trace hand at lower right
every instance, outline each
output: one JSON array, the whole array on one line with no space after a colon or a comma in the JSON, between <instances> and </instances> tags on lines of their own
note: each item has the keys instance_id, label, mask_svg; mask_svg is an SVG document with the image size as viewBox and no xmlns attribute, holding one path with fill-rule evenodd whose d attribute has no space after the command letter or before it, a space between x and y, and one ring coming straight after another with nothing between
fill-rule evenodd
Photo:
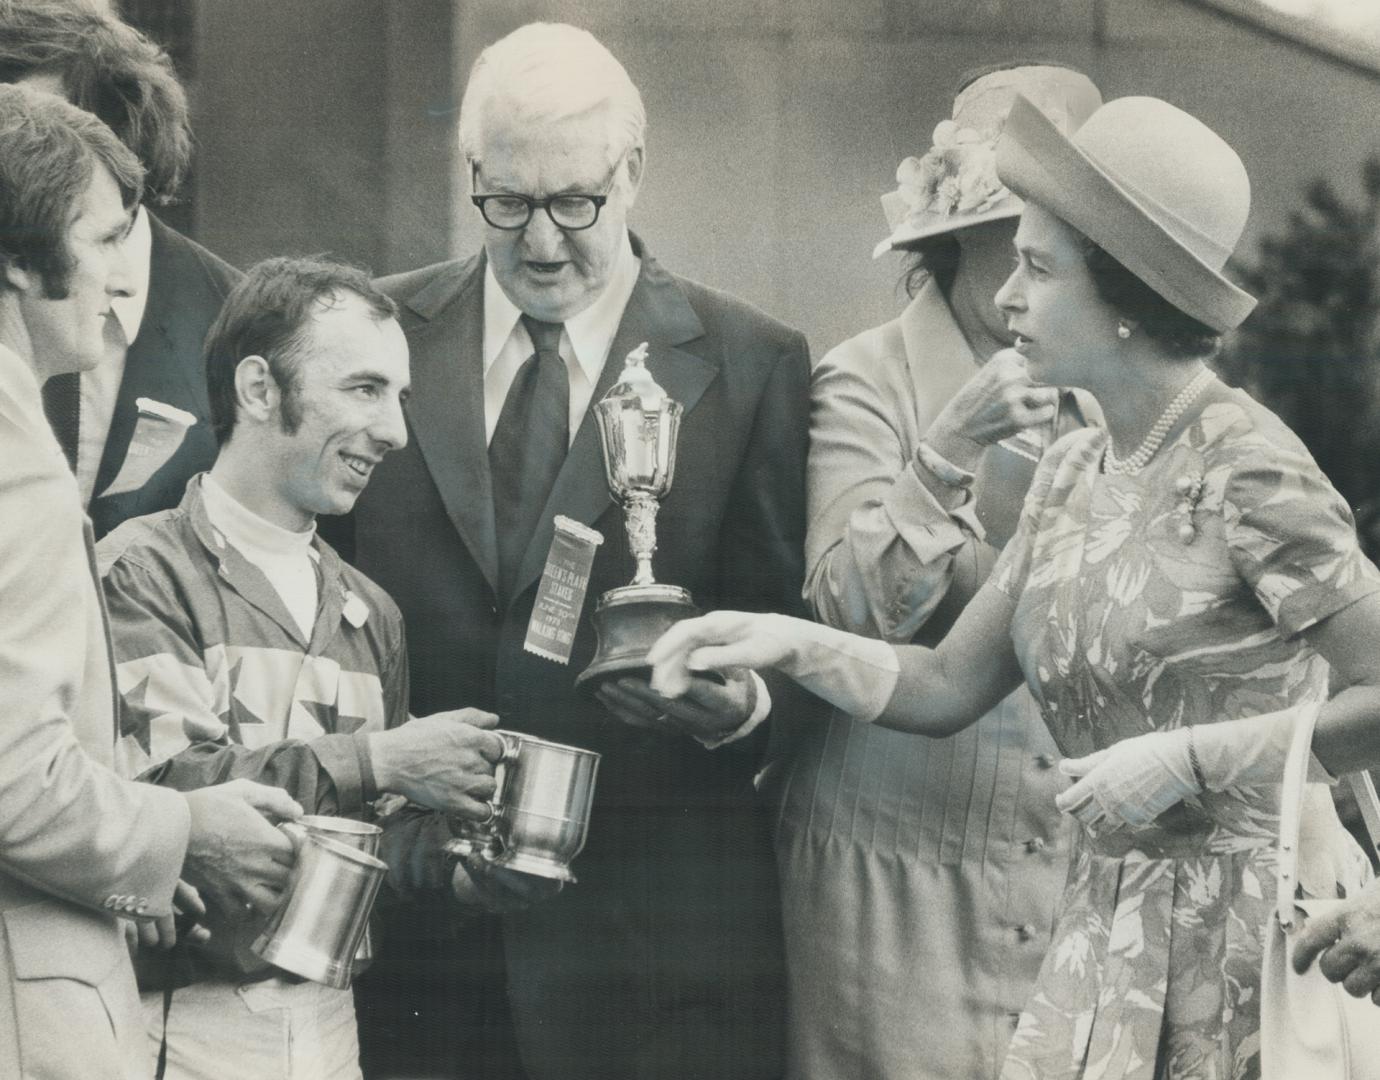
<instances>
[{"instance_id":1,"label":"hand at lower right","mask_svg":"<svg viewBox=\"0 0 1380 1080\"><path fill-rule=\"evenodd\" d=\"M1317 960L1320 971L1331 982L1340 983L1349 994L1357 998L1369 995L1376 1004L1380 1004L1380 881L1375 881L1351 898L1323 914L1309 916L1295 939L1293 949L1293 967L1301 975Z\"/></svg>"},{"instance_id":2,"label":"hand at lower right","mask_svg":"<svg viewBox=\"0 0 1380 1080\"><path fill-rule=\"evenodd\" d=\"M207 903L217 906L230 918L248 918L272 912L277 906L295 860L292 842L267 819L295 820L303 810L285 791L242 778L225 783L184 793L192 816L183 876Z\"/></svg>"}]
</instances>

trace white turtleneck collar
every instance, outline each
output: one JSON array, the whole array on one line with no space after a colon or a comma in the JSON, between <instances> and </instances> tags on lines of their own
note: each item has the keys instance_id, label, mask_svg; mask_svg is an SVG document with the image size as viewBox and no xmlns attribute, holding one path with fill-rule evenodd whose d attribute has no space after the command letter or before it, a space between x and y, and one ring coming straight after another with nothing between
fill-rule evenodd
<instances>
[{"instance_id":1,"label":"white turtleneck collar","mask_svg":"<svg viewBox=\"0 0 1380 1080\"><path fill-rule=\"evenodd\" d=\"M203 504L209 521L246 560L260 569L283 601L307 641L311 639L318 603L318 580L315 565L319 557L313 546L315 524L300 533L285 529L248 510L208 473L201 478Z\"/></svg>"}]
</instances>

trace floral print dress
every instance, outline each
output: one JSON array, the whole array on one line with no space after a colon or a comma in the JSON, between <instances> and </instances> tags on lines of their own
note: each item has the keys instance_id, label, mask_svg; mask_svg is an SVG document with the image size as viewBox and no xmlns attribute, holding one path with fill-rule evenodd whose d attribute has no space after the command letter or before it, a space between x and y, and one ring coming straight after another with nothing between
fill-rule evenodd
<instances>
[{"instance_id":1,"label":"floral print dress","mask_svg":"<svg viewBox=\"0 0 1380 1080\"><path fill-rule=\"evenodd\" d=\"M1087 428L1051 446L1036 475L1017 532L995 569L991 583L1016 601L1010 632L1029 685L1062 754L1079 757L1144 732L1257 715L1325 695L1329 667L1298 633L1380 587L1380 574L1359 551L1349 510L1287 426L1243 393L1232 390L1228 399L1211 403L1136 476L1101 474L1106 432ZM1002 1073L1003 1080L1085 1078L1250 1078L1259 1076L1259 981L1264 932L1272 906L1278 787L1210 792L1176 806L1148 826L1091 834L1079 829L1060 916L1031 999L1022 1014ZM1309 887L1330 893L1338 881L1359 880L1358 849L1337 840L1338 857ZM1325 788L1313 791L1309 810L1323 837L1342 835Z\"/></svg>"}]
</instances>

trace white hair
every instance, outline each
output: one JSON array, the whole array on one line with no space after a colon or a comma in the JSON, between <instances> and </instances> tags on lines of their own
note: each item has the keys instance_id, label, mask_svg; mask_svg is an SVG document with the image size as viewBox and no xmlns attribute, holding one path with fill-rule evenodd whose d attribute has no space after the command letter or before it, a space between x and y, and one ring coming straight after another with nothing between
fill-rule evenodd
<instances>
[{"instance_id":1,"label":"white hair","mask_svg":"<svg viewBox=\"0 0 1380 1080\"><path fill-rule=\"evenodd\" d=\"M478 160L488 112L497 101L509 106L513 120L522 124L560 121L603 111L607 122L610 159L617 160L633 148L642 146L647 118L641 96L620 62L588 31L565 24L536 22L525 25L484 49L474 64L462 102L459 120L459 145L467 161Z\"/></svg>"}]
</instances>

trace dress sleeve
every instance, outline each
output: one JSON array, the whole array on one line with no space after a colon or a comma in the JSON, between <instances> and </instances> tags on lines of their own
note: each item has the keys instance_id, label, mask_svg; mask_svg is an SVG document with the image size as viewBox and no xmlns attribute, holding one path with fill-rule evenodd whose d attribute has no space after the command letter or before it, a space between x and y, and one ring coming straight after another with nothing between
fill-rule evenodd
<instances>
[{"instance_id":1,"label":"dress sleeve","mask_svg":"<svg viewBox=\"0 0 1380 1080\"><path fill-rule=\"evenodd\" d=\"M976 534L971 520L945 506L922 481L894 416L896 404L879 384L875 367L880 358L855 344L829 353L814 373L811 389L811 442L808 463L807 597L819 621L848 631L897 642L910 642L960 578L970 596L994 557Z\"/></svg>"},{"instance_id":2,"label":"dress sleeve","mask_svg":"<svg viewBox=\"0 0 1380 1080\"><path fill-rule=\"evenodd\" d=\"M1041 458L1030 487L1026 494L1015 533L1003 548L989 579L990 584L1014 600L1019 598L1024 591L1030 573L1035 543L1044 509L1069 444L1075 439L1086 439L1087 431L1083 430L1061 440L1050 447Z\"/></svg>"},{"instance_id":3,"label":"dress sleeve","mask_svg":"<svg viewBox=\"0 0 1380 1080\"><path fill-rule=\"evenodd\" d=\"M1360 550L1350 509L1301 445L1278 445L1259 438L1237 454L1225 486L1223 508L1226 539L1235 571L1249 586L1282 633L1291 637L1380 588L1380 574Z\"/></svg>"}]
</instances>

